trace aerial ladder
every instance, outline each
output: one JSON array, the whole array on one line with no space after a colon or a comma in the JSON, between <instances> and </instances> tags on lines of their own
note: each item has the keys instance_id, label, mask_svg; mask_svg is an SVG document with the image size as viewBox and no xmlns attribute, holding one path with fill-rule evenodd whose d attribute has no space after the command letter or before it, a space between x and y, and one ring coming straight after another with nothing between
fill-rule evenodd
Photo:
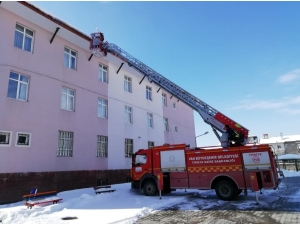
<instances>
[{"instance_id":1,"label":"aerial ladder","mask_svg":"<svg viewBox=\"0 0 300 225\"><path fill-rule=\"evenodd\" d=\"M224 127L226 124L243 138L238 142L233 143L233 145L245 145L247 141L249 130L247 129L209 105L188 92L172 82L140 61L132 56L128 53L116 45L108 42L104 41L104 37L103 33L99 32L95 32L91 34L90 51L97 57L105 57L109 53L120 59L139 72L144 75L143 80L146 76L150 82L153 82L159 86L167 91L175 97L183 102L199 113L205 123L209 124L212 128L213 131L221 143L228 142L228 138L225 132ZM221 135L217 132L218 130L221 134ZM231 145L229 142L229 146Z\"/></svg>"}]
</instances>

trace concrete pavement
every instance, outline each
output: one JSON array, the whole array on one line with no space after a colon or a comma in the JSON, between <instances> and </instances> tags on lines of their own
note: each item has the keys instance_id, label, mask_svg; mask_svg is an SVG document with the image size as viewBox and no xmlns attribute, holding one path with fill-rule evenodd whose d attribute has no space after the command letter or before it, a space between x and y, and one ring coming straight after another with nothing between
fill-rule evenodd
<instances>
[{"instance_id":1,"label":"concrete pavement","mask_svg":"<svg viewBox=\"0 0 300 225\"><path fill-rule=\"evenodd\" d=\"M233 201L229 202L219 200L213 191L200 191L186 196L187 201L165 208L163 208L138 219L135 224L195 224L199 223L208 224L245 224L249 223L264 224L300 224L300 177L290 177L286 178L289 189L283 184L276 190L263 190L263 194L258 194L259 205L256 204L255 193L249 193L248 197L242 194Z\"/></svg>"}]
</instances>

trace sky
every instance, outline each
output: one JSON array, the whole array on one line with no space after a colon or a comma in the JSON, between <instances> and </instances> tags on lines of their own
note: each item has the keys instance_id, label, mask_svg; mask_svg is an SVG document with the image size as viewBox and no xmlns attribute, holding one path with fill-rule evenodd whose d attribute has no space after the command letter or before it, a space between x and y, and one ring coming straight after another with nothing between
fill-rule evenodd
<instances>
[{"instance_id":1,"label":"sky","mask_svg":"<svg viewBox=\"0 0 300 225\"><path fill-rule=\"evenodd\" d=\"M261 139L265 133L270 137L279 136L295 135L299 134L300 118L300 37L299 26L300 16L299 12L300 2L236 1L227 2L223 1L188 1L103 1L62 1L36 1L31 3L50 14L60 19L88 35L97 30L104 33L105 41L115 44L156 71L223 114L250 130L250 136L257 136ZM195 112L195 123L196 137L208 131L208 134L197 138L198 146L215 145L219 143L210 126L203 122L199 114Z\"/></svg>"},{"instance_id":2,"label":"sky","mask_svg":"<svg viewBox=\"0 0 300 225\"><path fill-rule=\"evenodd\" d=\"M210 195L215 195L214 190L199 191L197 190L177 190L166 195L162 195L161 200L158 196L146 196L141 192L132 190L129 183L111 185L111 188L106 190L116 190L110 193L95 194L94 188L87 188L61 192L56 195L63 200L56 204L49 203L37 205L28 210L23 201L10 204L0 205L0 220L4 224L19 224L23 223L32 224L94 224L100 221L101 224L107 224L111 223L122 224L132 224L139 218L143 216L173 205L180 204L180 210L197 210L186 196L193 194L200 196L197 200L197 205L201 205L205 206L203 210L208 209L213 206L226 204L226 201L211 199L206 197ZM241 203L239 200L236 205L237 209L247 209L252 210L256 201L255 192L249 191L246 200ZM278 190L263 190L264 195L257 198L261 206L268 203L274 201L274 193ZM291 177L300 176L300 172L283 170L285 177ZM300 199L300 193L299 191L293 195L293 199ZM279 188L286 188L285 184L281 183ZM75 218L77 219L65 220L61 218Z\"/></svg>"}]
</instances>

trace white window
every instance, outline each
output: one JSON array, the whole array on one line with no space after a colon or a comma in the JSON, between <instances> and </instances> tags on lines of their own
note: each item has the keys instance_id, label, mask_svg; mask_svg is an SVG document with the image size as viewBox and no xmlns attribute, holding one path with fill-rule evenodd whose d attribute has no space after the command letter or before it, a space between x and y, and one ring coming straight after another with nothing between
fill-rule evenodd
<instances>
[{"instance_id":1,"label":"white window","mask_svg":"<svg viewBox=\"0 0 300 225\"><path fill-rule=\"evenodd\" d=\"M57 156L68 157L72 157L73 155L73 139L74 133L72 132L63 131L59 131L58 136L58 141Z\"/></svg>"},{"instance_id":2,"label":"white window","mask_svg":"<svg viewBox=\"0 0 300 225\"><path fill-rule=\"evenodd\" d=\"M124 76L124 90L128 92L132 92L132 79L130 77L126 76Z\"/></svg>"},{"instance_id":3,"label":"white window","mask_svg":"<svg viewBox=\"0 0 300 225\"><path fill-rule=\"evenodd\" d=\"M176 109L176 102L173 102L173 108Z\"/></svg>"},{"instance_id":4,"label":"white window","mask_svg":"<svg viewBox=\"0 0 300 225\"><path fill-rule=\"evenodd\" d=\"M98 99L98 117L105 118L107 118L107 107L108 103L107 100L99 98Z\"/></svg>"},{"instance_id":5,"label":"white window","mask_svg":"<svg viewBox=\"0 0 300 225\"><path fill-rule=\"evenodd\" d=\"M64 66L71 69L76 70L76 62L77 52L67 47L65 47L64 50Z\"/></svg>"},{"instance_id":6,"label":"white window","mask_svg":"<svg viewBox=\"0 0 300 225\"><path fill-rule=\"evenodd\" d=\"M177 134L178 132L178 126L174 126L176 127L174 129Z\"/></svg>"},{"instance_id":7,"label":"white window","mask_svg":"<svg viewBox=\"0 0 300 225\"><path fill-rule=\"evenodd\" d=\"M31 52L32 52L33 46L33 42L34 32L31 30L25 27L18 24L16 24L15 33L14 46L26 51Z\"/></svg>"},{"instance_id":8,"label":"white window","mask_svg":"<svg viewBox=\"0 0 300 225\"><path fill-rule=\"evenodd\" d=\"M72 111L74 111L74 105L75 91L71 89L64 87L63 86L61 93L61 109Z\"/></svg>"},{"instance_id":9,"label":"white window","mask_svg":"<svg viewBox=\"0 0 300 225\"><path fill-rule=\"evenodd\" d=\"M151 100L152 100L152 88L148 86L146 86L146 99Z\"/></svg>"},{"instance_id":10,"label":"white window","mask_svg":"<svg viewBox=\"0 0 300 225\"><path fill-rule=\"evenodd\" d=\"M168 120L167 118L163 118L164 126L164 131L168 131L167 132L169 131Z\"/></svg>"},{"instance_id":11,"label":"white window","mask_svg":"<svg viewBox=\"0 0 300 225\"><path fill-rule=\"evenodd\" d=\"M167 99L166 94L163 93L162 96L162 104L165 106L167 106Z\"/></svg>"},{"instance_id":12,"label":"white window","mask_svg":"<svg viewBox=\"0 0 300 225\"><path fill-rule=\"evenodd\" d=\"M133 139L125 139L125 157L128 158L132 157L133 151Z\"/></svg>"},{"instance_id":13,"label":"white window","mask_svg":"<svg viewBox=\"0 0 300 225\"><path fill-rule=\"evenodd\" d=\"M154 128L153 127L153 114L149 113L147 113L147 121L148 127Z\"/></svg>"},{"instance_id":14,"label":"white window","mask_svg":"<svg viewBox=\"0 0 300 225\"><path fill-rule=\"evenodd\" d=\"M97 135L97 155L95 156L100 157L108 157L108 137L106 136Z\"/></svg>"},{"instance_id":15,"label":"white window","mask_svg":"<svg viewBox=\"0 0 300 225\"><path fill-rule=\"evenodd\" d=\"M108 81L107 70L108 72L107 66L106 66L99 64L99 71L98 78L100 81L105 82L107 83Z\"/></svg>"},{"instance_id":16,"label":"white window","mask_svg":"<svg viewBox=\"0 0 300 225\"><path fill-rule=\"evenodd\" d=\"M27 101L28 92L29 78L29 77L19 74L12 72L10 72L7 97L25 101Z\"/></svg>"},{"instance_id":17,"label":"white window","mask_svg":"<svg viewBox=\"0 0 300 225\"><path fill-rule=\"evenodd\" d=\"M31 141L31 134L29 133L17 132L16 139L16 147L30 147Z\"/></svg>"},{"instance_id":18,"label":"white window","mask_svg":"<svg viewBox=\"0 0 300 225\"><path fill-rule=\"evenodd\" d=\"M148 141L148 148L153 148L154 146L154 142L150 141Z\"/></svg>"},{"instance_id":19,"label":"white window","mask_svg":"<svg viewBox=\"0 0 300 225\"><path fill-rule=\"evenodd\" d=\"M11 142L12 132L8 131L4 131L0 130L0 147L4 146L3 147L11 146Z\"/></svg>"},{"instance_id":20,"label":"white window","mask_svg":"<svg viewBox=\"0 0 300 225\"><path fill-rule=\"evenodd\" d=\"M132 123L132 108L128 106L125 106L125 122L128 123Z\"/></svg>"}]
</instances>

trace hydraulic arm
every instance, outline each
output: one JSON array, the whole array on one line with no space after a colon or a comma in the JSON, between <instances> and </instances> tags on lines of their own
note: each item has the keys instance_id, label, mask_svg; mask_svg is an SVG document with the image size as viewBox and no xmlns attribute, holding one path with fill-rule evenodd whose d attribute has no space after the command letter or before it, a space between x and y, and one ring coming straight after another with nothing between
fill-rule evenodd
<instances>
[{"instance_id":1,"label":"hydraulic arm","mask_svg":"<svg viewBox=\"0 0 300 225\"><path fill-rule=\"evenodd\" d=\"M241 144L245 144L247 142L248 134L249 130L245 128L228 117L224 115L215 109L169 80L146 65L116 45L108 42L104 42L104 36L102 32L97 32L91 34L92 39L90 45L90 49L93 54L97 57L104 57L109 53L119 58L138 71L146 77L147 77L150 82L153 82L159 86L167 91L175 97L191 107L198 112L205 122L211 126L214 132L220 141L220 136L217 131L224 133L225 131L223 126L227 124L231 128L238 133L243 135L245 139Z\"/></svg>"}]
</instances>

